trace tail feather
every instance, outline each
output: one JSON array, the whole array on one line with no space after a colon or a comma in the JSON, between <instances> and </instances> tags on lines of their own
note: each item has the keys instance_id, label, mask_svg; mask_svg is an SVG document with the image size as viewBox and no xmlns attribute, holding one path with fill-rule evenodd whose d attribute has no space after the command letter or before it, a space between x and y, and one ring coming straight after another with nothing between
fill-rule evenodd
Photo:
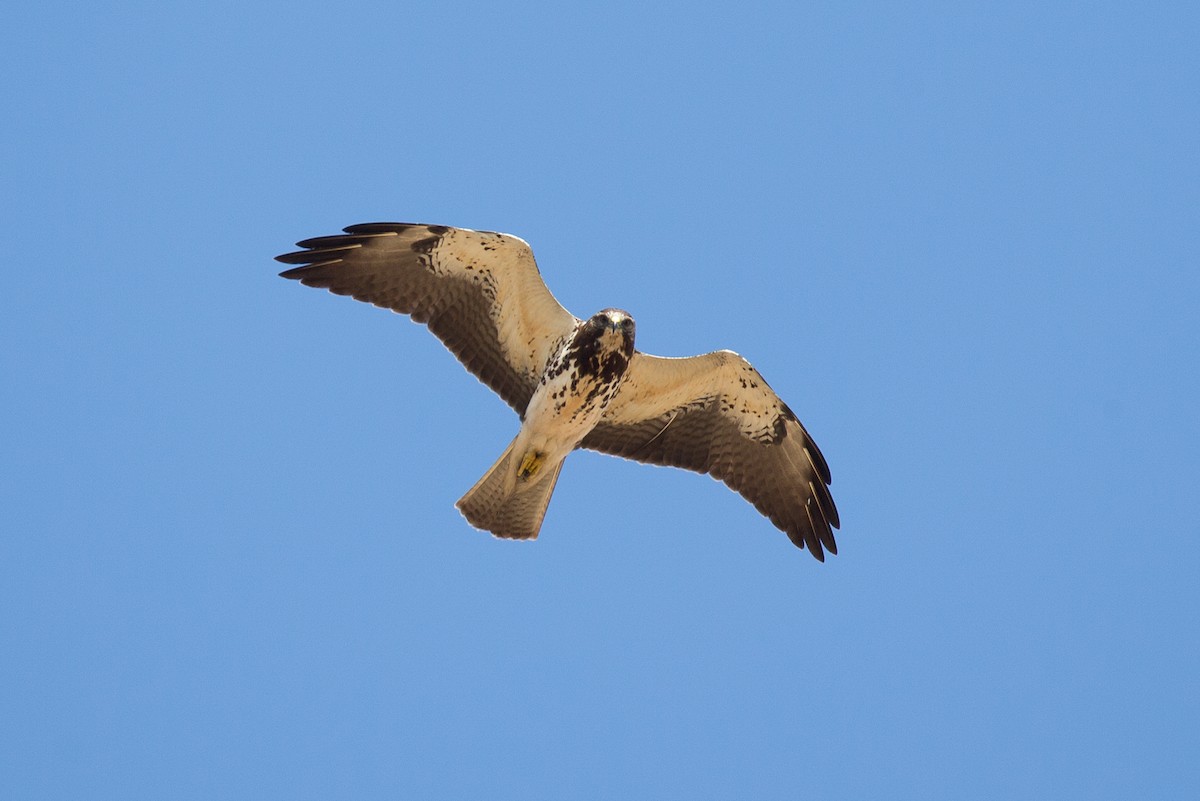
<instances>
[{"instance_id":1,"label":"tail feather","mask_svg":"<svg viewBox=\"0 0 1200 801\"><path fill-rule=\"evenodd\" d=\"M537 537L564 460L560 460L556 465L548 466L532 478L523 480L517 478L517 461L521 457L514 452L515 439L496 462L472 488L455 504L471 525L490 532L499 537L517 539L533 539Z\"/></svg>"}]
</instances>

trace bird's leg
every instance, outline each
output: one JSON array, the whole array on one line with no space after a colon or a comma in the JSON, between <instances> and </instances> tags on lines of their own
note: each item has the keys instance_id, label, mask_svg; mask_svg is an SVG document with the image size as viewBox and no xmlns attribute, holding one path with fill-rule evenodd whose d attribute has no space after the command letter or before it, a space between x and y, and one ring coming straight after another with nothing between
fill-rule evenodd
<instances>
[{"instance_id":1,"label":"bird's leg","mask_svg":"<svg viewBox=\"0 0 1200 801\"><path fill-rule=\"evenodd\" d=\"M518 477L523 480L527 480L536 474L540 469L544 461L545 454L535 450L530 450L525 453L517 472Z\"/></svg>"}]
</instances>

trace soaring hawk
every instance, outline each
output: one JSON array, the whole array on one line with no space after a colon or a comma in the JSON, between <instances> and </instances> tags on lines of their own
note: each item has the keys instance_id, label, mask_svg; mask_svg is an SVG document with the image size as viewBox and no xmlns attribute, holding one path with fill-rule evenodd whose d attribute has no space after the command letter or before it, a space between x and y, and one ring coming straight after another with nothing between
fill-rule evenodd
<instances>
[{"instance_id":1,"label":"soaring hawk","mask_svg":"<svg viewBox=\"0 0 1200 801\"><path fill-rule=\"evenodd\" d=\"M825 550L837 554L832 528L839 528L839 516L828 488L831 478L825 459L797 417L744 358L728 349L682 359L654 356L634 350L635 322L626 312L609 308L581 321L559 304L543 282L528 243L508 234L424 224L372 223L349 226L343 234L297 242L301 250L276 257L294 266L280 275L408 315L429 327L474 375L500 395L522 417L519 433L493 466L456 504L470 524L504 538L535 539L565 458L578 446L643 462L710 474L741 494L801 548L823 562Z\"/></svg>"}]
</instances>

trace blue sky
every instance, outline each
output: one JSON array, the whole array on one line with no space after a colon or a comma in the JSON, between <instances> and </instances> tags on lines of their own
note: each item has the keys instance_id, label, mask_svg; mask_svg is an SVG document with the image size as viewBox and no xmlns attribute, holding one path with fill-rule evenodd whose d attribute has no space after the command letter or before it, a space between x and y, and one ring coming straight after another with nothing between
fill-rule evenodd
<instances>
[{"instance_id":1,"label":"blue sky","mask_svg":"<svg viewBox=\"0 0 1200 801\"><path fill-rule=\"evenodd\" d=\"M584 9L552 4L49 4L10 8L0 29L0 169L8 278L0 303L0 467L0 797L29 799L622 798L1192 798L1200 788L1200 658L1197 647L1200 186L1199 14L1181 4L610 4ZM517 419L422 329L395 315L278 279L272 258L300 239L373 220L412 220L514 232L531 242L550 288L577 315L619 305L637 317L640 348L669 356L729 347L749 357L799 415L829 458L843 524L839 556L818 565L731 491L706 478L581 452L569 458L538 542L510 544L469 529L452 506L515 434Z\"/></svg>"}]
</instances>

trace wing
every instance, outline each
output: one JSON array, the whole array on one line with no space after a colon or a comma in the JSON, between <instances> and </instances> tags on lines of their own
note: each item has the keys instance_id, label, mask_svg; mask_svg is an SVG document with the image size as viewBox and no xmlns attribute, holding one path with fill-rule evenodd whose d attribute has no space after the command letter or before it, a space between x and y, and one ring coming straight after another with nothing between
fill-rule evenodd
<instances>
[{"instance_id":1,"label":"wing","mask_svg":"<svg viewBox=\"0 0 1200 801\"><path fill-rule=\"evenodd\" d=\"M296 243L302 250L275 257L283 263L300 265L280 275L411 316L414 321L425 323L467 368L522 415L557 342L572 332L578 320L557 302L542 280L529 245L515 236L434 225L395 223L374 223L349 226L342 235L313 238Z\"/></svg>"},{"instance_id":2,"label":"wing","mask_svg":"<svg viewBox=\"0 0 1200 801\"><path fill-rule=\"evenodd\" d=\"M837 554L832 530L841 524L828 488L830 473L823 456L795 415L745 359L730 351L717 351L706 355L674 359L635 353L618 391L595 429L583 439L582 447L652 464L673 466L710 474L741 494L786 534L797 547L807 547L815 558L824 561L823 549Z\"/></svg>"}]
</instances>

